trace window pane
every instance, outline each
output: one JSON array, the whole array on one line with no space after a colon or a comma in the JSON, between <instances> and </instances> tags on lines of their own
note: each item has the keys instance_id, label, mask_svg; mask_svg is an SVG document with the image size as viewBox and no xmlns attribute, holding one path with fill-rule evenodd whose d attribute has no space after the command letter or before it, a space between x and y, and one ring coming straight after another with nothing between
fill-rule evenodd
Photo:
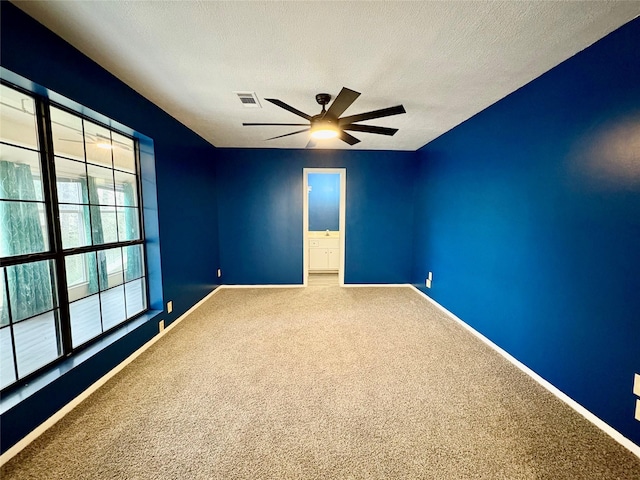
<instances>
[{"instance_id":1,"label":"window pane","mask_svg":"<svg viewBox=\"0 0 640 480\"><path fill-rule=\"evenodd\" d=\"M29 150L0 144L0 198L6 199L23 200L32 200L43 201L41 171L39 153Z\"/></svg>"},{"instance_id":2,"label":"window pane","mask_svg":"<svg viewBox=\"0 0 640 480\"><path fill-rule=\"evenodd\" d=\"M9 297L11 305L12 321L16 322L52 309L57 306L57 297L55 293L55 282L53 261L46 260L22 264L6 267L8 282Z\"/></svg>"},{"instance_id":3,"label":"window pane","mask_svg":"<svg viewBox=\"0 0 640 480\"><path fill-rule=\"evenodd\" d=\"M82 162L64 159L56 157L55 161L56 167L56 178L58 198L59 202L65 203L88 204L86 164Z\"/></svg>"},{"instance_id":4,"label":"window pane","mask_svg":"<svg viewBox=\"0 0 640 480\"><path fill-rule=\"evenodd\" d=\"M137 199L136 176L131 174L115 171L116 202L117 205L122 206L130 206L135 207L138 203Z\"/></svg>"},{"instance_id":5,"label":"window pane","mask_svg":"<svg viewBox=\"0 0 640 480\"><path fill-rule=\"evenodd\" d=\"M81 254L77 255L72 255L65 258L66 279L68 288L74 288L88 283L88 277L85 264L85 254ZM87 295L81 295L82 297Z\"/></svg>"},{"instance_id":6,"label":"window pane","mask_svg":"<svg viewBox=\"0 0 640 480\"><path fill-rule=\"evenodd\" d=\"M64 249L72 248L91 245L91 235L90 226L89 207L85 205L59 204L60 218L60 223L62 238L62 244Z\"/></svg>"},{"instance_id":7,"label":"window pane","mask_svg":"<svg viewBox=\"0 0 640 480\"><path fill-rule=\"evenodd\" d=\"M112 147L110 131L103 127L97 125L85 120L84 122L86 155L87 162L112 168Z\"/></svg>"},{"instance_id":8,"label":"window pane","mask_svg":"<svg viewBox=\"0 0 640 480\"><path fill-rule=\"evenodd\" d=\"M123 256L125 275L125 281L129 282L134 279L142 277L144 274L144 266L142 245L133 245L135 246L123 247Z\"/></svg>"},{"instance_id":9,"label":"window pane","mask_svg":"<svg viewBox=\"0 0 640 480\"><path fill-rule=\"evenodd\" d=\"M88 165L88 173L89 177L88 186L90 203L96 205L116 205L114 187L113 170L101 167L90 165Z\"/></svg>"},{"instance_id":10,"label":"window pane","mask_svg":"<svg viewBox=\"0 0 640 480\"><path fill-rule=\"evenodd\" d=\"M100 289L103 290L122 284L124 280L122 260L122 248L114 248L98 252L99 258L104 258L104 261L99 263L100 279L101 280Z\"/></svg>"},{"instance_id":11,"label":"window pane","mask_svg":"<svg viewBox=\"0 0 640 480\"><path fill-rule=\"evenodd\" d=\"M93 244L96 245L107 243L117 242L117 224L115 207L109 206L91 206L91 219Z\"/></svg>"},{"instance_id":12,"label":"window pane","mask_svg":"<svg viewBox=\"0 0 640 480\"><path fill-rule=\"evenodd\" d=\"M0 200L0 257L34 253L49 251L49 242L45 212L43 203Z\"/></svg>"},{"instance_id":13,"label":"window pane","mask_svg":"<svg viewBox=\"0 0 640 480\"><path fill-rule=\"evenodd\" d=\"M96 252L88 252L88 253L66 256L65 263L69 301L71 302L96 293L98 292L100 283L98 269L96 261Z\"/></svg>"},{"instance_id":14,"label":"window pane","mask_svg":"<svg viewBox=\"0 0 640 480\"><path fill-rule=\"evenodd\" d=\"M52 124L51 125L55 156L56 155L82 160L84 160L84 145L82 125L82 119L79 117L54 107L51 107L50 111Z\"/></svg>"},{"instance_id":15,"label":"window pane","mask_svg":"<svg viewBox=\"0 0 640 480\"><path fill-rule=\"evenodd\" d=\"M40 154L46 147L38 137L38 126L48 119L38 109L39 99L12 88L0 85L0 257L27 255L21 264L0 267L0 388L6 387L49 364L57 358L72 352L62 351L61 330L70 326L72 349L84 344L147 308L143 245L123 247L117 243L141 240L142 228L136 141L54 105L49 108L51 124L45 128L52 133L53 152L46 158ZM55 260L40 260L52 248L56 255L64 255L66 284L57 285ZM62 318L59 303L60 288L67 288L69 303L69 318ZM55 191L44 190L42 174L55 171ZM108 249L69 255L69 249L105 245ZM54 231L49 232L50 221L56 222ZM59 211L59 218L52 218L53 210ZM53 234L60 228L60 239ZM56 196L58 205L50 204Z\"/></svg>"},{"instance_id":16,"label":"window pane","mask_svg":"<svg viewBox=\"0 0 640 480\"><path fill-rule=\"evenodd\" d=\"M70 317L71 323L72 343L74 348L97 336L102 333L99 295L93 295L70 304Z\"/></svg>"},{"instance_id":17,"label":"window pane","mask_svg":"<svg viewBox=\"0 0 640 480\"><path fill-rule=\"evenodd\" d=\"M18 375L22 377L36 370L42 366L58 358L61 354L59 328L57 317L57 311L52 311L18 323L13 326L18 370Z\"/></svg>"},{"instance_id":18,"label":"window pane","mask_svg":"<svg viewBox=\"0 0 640 480\"><path fill-rule=\"evenodd\" d=\"M9 309L6 292L6 288L4 267L0 267L0 326L4 326L9 324Z\"/></svg>"},{"instance_id":19,"label":"window pane","mask_svg":"<svg viewBox=\"0 0 640 480\"><path fill-rule=\"evenodd\" d=\"M6 142L38 150L37 129L35 115L35 103L32 97L0 84L0 124L2 127L0 130L0 140Z\"/></svg>"},{"instance_id":20,"label":"window pane","mask_svg":"<svg viewBox=\"0 0 640 480\"><path fill-rule=\"evenodd\" d=\"M113 154L114 168L130 172L135 174L135 156L133 140L122 135L112 132Z\"/></svg>"},{"instance_id":21,"label":"window pane","mask_svg":"<svg viewBox=\"0 0 640 480\"><path fill-rule=\"evenodd\" d=\"M126 319L124 288L122 285L100 293L102 316L103 328L105 331L122 322Z\"/></svg>"},{"instance_id":22,"label":"window pane","mask_svg":"<svg viewBox=\"0 0 640 480\"><path fill-rule=\"evenodd\" d=\"M16 380L15 371L15 366L14 362L10 328L6 327L1 329L0 330L0 388L3 388Z\"/></svg>"},{"instance_id":23,"label":"window pane","mask_svg":"<svg viewBox=\"0 0 640 480\"><path fill-rule=\"evenodd\" d=\"M146 297L143 279L139 279L125 284L126 308L127 316L130 317L146 309Z\"/></svg>"},{"instance_id":24,"label":"window pane","mask_svg":"<svg viewBox=\"0 0 640 480\"><path fill-rule=\"evenodd\" d=\"M119 241L136 240L140 238L138 215L138 208L121 207L117 207L118 233Z\"/></svg>"}]
</instances>

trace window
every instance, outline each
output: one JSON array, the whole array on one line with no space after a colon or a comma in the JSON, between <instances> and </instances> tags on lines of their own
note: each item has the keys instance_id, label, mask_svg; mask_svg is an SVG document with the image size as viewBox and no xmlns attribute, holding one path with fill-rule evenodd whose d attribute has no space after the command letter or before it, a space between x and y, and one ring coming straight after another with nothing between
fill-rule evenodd
<instances>
[{"instance_id":1,"label":"window","mask_svg":"<svg viewBox=\"0 0 640 480\"><path fill-rule=\"evenodd\" d=\"M0 388L6 388L82 346L147 309L147 286L140 196L137 145L133 138L51 104L46 100L3 84L0 91L0 309Z\"/></svg>"}]
</instances>

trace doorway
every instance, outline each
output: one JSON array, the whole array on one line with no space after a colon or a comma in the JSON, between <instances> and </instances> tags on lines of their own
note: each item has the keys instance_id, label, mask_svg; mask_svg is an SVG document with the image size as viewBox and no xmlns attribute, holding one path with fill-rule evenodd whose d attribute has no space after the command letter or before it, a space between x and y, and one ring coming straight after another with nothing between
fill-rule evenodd
<instances>
[{"instance_id":1,"label":"doorway","mask_svg":"<svg viewBox=\"0 0 640 480\"><path fill-rule=\"evenodd\" d=\"M316 285L327 285L335 282L340 286L344 285L346 218L346 168L303 168L303 286Z\"/></svg>"}]
</instances>

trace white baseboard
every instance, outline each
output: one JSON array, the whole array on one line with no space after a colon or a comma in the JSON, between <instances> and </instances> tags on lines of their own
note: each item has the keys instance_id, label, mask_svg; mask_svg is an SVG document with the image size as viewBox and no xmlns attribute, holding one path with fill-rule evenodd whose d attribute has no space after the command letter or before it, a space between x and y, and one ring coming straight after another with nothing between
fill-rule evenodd
<instances>
[{"instance_id":1,"label":"white baseboard","mask_svg":"<svg viewBox=\"0 0 640 480\"><path fill-rule=\"evenodd\" d=\"M260 284L246 285L220 285L220 289L235 289L258 288L303 288L308 286L308 284ZM346 284L346 283L339 286L350 288L389 288L408 287L412 285L408 284Z\"/></svg>"},{"instance_id":2,"label":"white baseboard","mask_svg":"<svg viewBox=\"0 0 640 480\"><path fill-rule=\"evenodd\" d=\"M627 449L640 458L640 447L563 392L486 337L413 285L408 285L426 299L433 305L510 362L555 396Z\"/></svg>"},{"instance_id":3,"label":"white baseboard","mask_svg":"<svg viewBox=\"0 0 640 480\"><path fill-rule=\"evenodd\" d=\"M0 456L0 467L8 461L16 455L32 442L55 424L98 389L146 350L166 334L193 311L219 291L218 287L193 306L164 329L143 345L123 361L95 382L80 394L64 406L49 418Z\"/></svg>"},{"instance_id":4,"label":"white baseboard","mask_svg":"<svg viewBox=\"0 0 640 480\"><path fill-rule=\"evenodd\" d=\"M264 289L287 288L302 288L306 285L302 284L270 284L240 285L235 285L232 284L228 285L221 285L217 288L222 289L242 289L259 288Z\"/></svg>"}]
</instances>

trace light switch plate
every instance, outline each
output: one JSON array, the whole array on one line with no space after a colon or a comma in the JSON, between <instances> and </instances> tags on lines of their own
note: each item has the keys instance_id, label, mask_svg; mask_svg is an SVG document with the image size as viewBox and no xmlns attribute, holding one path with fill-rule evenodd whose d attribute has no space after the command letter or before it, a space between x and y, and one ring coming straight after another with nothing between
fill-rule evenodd
<instances>
[{"instance_id":1,"label":"light switch plate","mask_svg":"<svg viewBox=\"0 0 640 480\"><path fill-rule=\"evenodd\" d=\"M427 288L431 288L432 280L428 279L427 278L425 283Z\"/></svg>"},{"instance_id":2,"label":"light switch plate","mask_svg":"<svg viewBox=\"0 0 640 480\"><path fill-rule=\"evenodd\" d=\"M433 276L432 272L429 272L428 274L428 278L431 282L433 280Z\"/></svg>"},{"instance_id":3,"label":"light switch plate","mask_svg":"<svg viewBox=\"0 0 640 480\"><path fill-rule=\"evenodd\" d=\"M634 373L634 381L633 392L636 396L640 397L640 374L636 373L635 375Z\"/></svg>"},{"instance_id":4,"label":"light switch plate","mask_svg":"<svg viewBox=\"0 0 640 480\"><path fill-rule=\"evenodd\" d=\"M172 301L168 301L170 302L167 302L167 311L168 313L172 313L173 307Z\"/></svg>"}]
</instances>

